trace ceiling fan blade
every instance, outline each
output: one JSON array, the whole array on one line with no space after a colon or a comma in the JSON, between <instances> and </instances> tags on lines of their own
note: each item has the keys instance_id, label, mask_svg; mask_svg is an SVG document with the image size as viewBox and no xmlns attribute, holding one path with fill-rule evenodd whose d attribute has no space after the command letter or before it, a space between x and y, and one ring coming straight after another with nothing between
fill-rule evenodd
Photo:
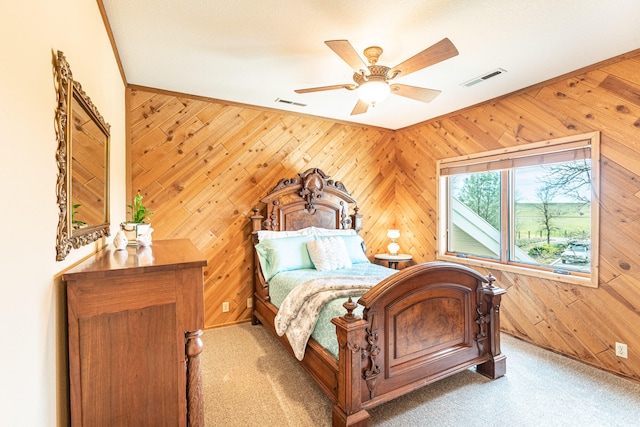
<instances>
[{"instance_id":1,"label":"ceiling fan blade","mask_svg":"<svg viewBox=\"0 0 640 427\"><path fill-rule=\"evenodd\" d=\"M459 54L458 50L448 38L446 38L408 59L394 67L389 73L390 76L399 71L398 77L401 77L435 64L455 56Z\"/></svg>"},{"instance_id":2,"label":"ceiling fan blade","mask_svg":"<svg viewBox=\"0 0 640 427\"><path fill-rule=\"evenodd\" d=\"M319 87L293 90L295 91L295 92L300 94L314 92L331 90L340 89L345 88L343 89L348 89L350 90L355 89L356 85L352 84L341 84L339 85L335 85Z\"/></svg>"},{"instance_id":3,"label":"ceiling fan blade","mask_svg":"<svg viewBox=\"0 0 640 427\"><path fill-rule=\"evenodd\" d=\"M428 103L437 97L442 91L430 89L406 85L400 84L392 84L391 87L391 93L423 102Z\"/></svg>"},{"instance_id":4,"label":"ceiling fan blade","mask_svg":"<svg viewBox=\"0 0 640 427\"><path fill-rule=\"evenodd\" d=\"M359 99L355 106L350 115L354 115L366 113L368 109L369 105L369 104Z\"/></svg>"},{"instance_id":5,"label":"ceiling fan blade","mask_svg":"<svg viewBox=\"0 0 640 427\"><path fill-rule=\"evenodd\" d=\"M353 70L357 72L361 69L367 69L367 65L353 47L348 40L332 40L324 42L330 48L348 64Z\"/></svg>"}]
</instances>

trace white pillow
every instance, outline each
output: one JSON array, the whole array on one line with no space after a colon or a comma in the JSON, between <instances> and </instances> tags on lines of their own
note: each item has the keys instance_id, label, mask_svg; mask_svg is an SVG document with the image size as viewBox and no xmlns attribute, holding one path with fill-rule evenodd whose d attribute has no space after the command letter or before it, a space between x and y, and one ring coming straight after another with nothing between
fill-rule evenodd
<instances>
[{"instance_id":1,"label":"white pillow","mask_svg":"<svg viewBox=\"0 0 640 427\"><path fill-rule=\"evenodd\" d=\"M319 239L307 242L307 246L310 258L317 270L324 271L346 268L351 268L352 264L344 242L340 236Z\"/></svg>"},{"instance_id":2,"label":"white pillow","mask_svg":"<svg viewBox=\"0 0 640 427\"><path fill-rule=\"evenodd\" d=\"M300 236L305 236L313 234L313 227L308 227L303 229L297 230L280 231L262 230L258 230L258 240L261 241L269 239L275 239Z\"/></svg>"},{"instance_id":3,"label":"white pillow","mask_svg":"<svg viewBox=\"0 0 640 427\"><path fill-rule=\"evenodd\" d=\"M332 229L320 228L312 226L311 228L315 236L336 236L355 235L357 234L355 230L351 229Z\"/></svg>"}]
</instances>

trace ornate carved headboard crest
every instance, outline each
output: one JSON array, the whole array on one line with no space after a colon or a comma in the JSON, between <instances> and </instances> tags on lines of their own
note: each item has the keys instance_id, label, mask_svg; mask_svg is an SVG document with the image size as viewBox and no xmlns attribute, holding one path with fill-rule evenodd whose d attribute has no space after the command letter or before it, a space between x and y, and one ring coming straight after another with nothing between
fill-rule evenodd
<instances>
[{"instance_id":1,"label":"ornate carved headboard crest","mask_svg":"<svg viewBox=\"0 0 640 427\"><path fill-rule=\"evenodd\" d=\"M300 178L302 179L302 187L299 193L301 197L306 200L305 208L311 213L315 212L315 199L322 197L322 193L324 189L324 182L329 177L317 169L307 171L305 174L300 174Z\"/></svg>"},{"instance_id":2,"label":"ornate carved headboard crest","mask_svg":"<svg viewBox=\"0 0 640 427\"><path fill-rule=\"evenodd\" d=\"M261 201L267 205L266 220L264 216L260 215L258 207L253 208L254 214L251 218L253 223L253 232L263 229L276 230L293 230L313 225L328 228L353 228L357 230L361 229L361 216L357 207L353 208L356 214L348 215L348 205L356 202L347 190L342 182L331 180L329 175L317 168L310 168L296 177L280 179L277 184Z\"/></svg>"},{"instance_id":3,"label":"ornate carved headboard crest","mask_svg":"<svg viewBox=\"0 0 640 427\"><path fill-rule=\"evenodd\" d=\"M329 180L330 176L318 168L313 168L297 175L299 177L281 179L278 183L268 194L271 194L281 189L293 186L301 185L299 195L307 201L305 208L311 212L315 211L315 199L321 199L325 186L333 187L351 196L344 185L339 181Z\"/></svg>"}]
</instances>

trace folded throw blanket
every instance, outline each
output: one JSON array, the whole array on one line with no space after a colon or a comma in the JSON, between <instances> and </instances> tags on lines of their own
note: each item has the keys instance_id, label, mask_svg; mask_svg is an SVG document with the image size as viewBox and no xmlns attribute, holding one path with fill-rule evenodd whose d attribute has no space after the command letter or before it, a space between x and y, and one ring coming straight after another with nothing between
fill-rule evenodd
<instances>
[{"instance_id":1,"label":"folded throw blanket","mask_svg":"<svg viewBox=\"0 0 640 427\"><path fill-rule=\"evenodd\" d=\"M274 320L275 329L279 336L286 335L297 359L303 360L306 346L316 324L319 314L326 303L340 297L359 297L378 283L387 277L381 277L332 277L313 279L303 283L292 290L282 303Z\"/></svg>"}]
</instances>

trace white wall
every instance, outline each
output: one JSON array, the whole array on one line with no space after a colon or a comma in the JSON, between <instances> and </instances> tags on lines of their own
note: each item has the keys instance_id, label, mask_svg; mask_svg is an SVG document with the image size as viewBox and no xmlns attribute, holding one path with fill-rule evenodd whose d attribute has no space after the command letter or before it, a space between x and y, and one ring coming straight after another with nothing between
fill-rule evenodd
<instances>
[{"instance_id":1,"label":"white wall","mask_svg":"<svg viewBox=\"0 0 640 427\"><path fill-rule=\"evenodd\" d=\"M65 311L60 273L97 249L95 244L72 250L65 262L55 262L56 229L58 218L56 199L56 140L54 122L56 99L52 59L55 51L63 51L70 65L74 78L78 80L111 127L111 225L125 220L125 116L124 85L96 2L84 0L42 0L26 1L0 0L0 217L1 221L0 248L0 425L49 426L66 424L67 386L64 349ZM112 225L112 236L116 228Z\"/></svg>"}]
</instances>

